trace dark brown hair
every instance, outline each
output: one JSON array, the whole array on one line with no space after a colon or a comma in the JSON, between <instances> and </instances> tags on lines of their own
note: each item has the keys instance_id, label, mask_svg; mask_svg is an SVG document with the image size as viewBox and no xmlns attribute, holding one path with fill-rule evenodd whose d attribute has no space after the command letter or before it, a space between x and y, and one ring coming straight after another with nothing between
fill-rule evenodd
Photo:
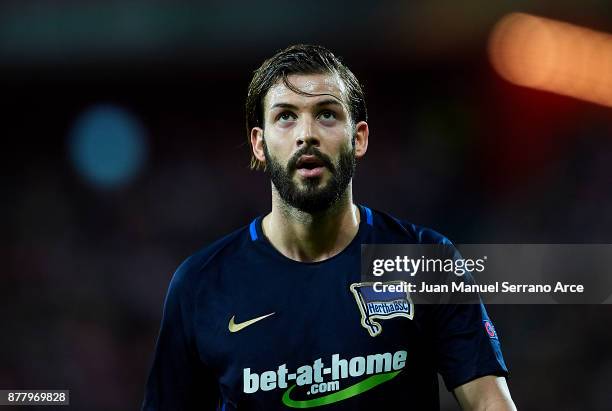
<instances>
[{"instance_id":1,"label":"dark brown hair","mask_svg":"<svg viewBox=\"0 0 612 411\"><path fill-rule=\"evenodd\" d=\"M250 145L250 133L253 127L264 128L264 99L270 88L280 80L291 90L302 95L313 95L297 89L286 78L292 74L337 74L344 83L347 89L347 102L352 122L367 121L367 112L363 88L353 73L331 52L322 46L297 44L280 51L270 58L264 61L262 65L256 70L250 83L246 100L246 119L247 137ZM263 168L262 164L252 155L251 160L251 169Z\"/></svg>"}]
</instances>

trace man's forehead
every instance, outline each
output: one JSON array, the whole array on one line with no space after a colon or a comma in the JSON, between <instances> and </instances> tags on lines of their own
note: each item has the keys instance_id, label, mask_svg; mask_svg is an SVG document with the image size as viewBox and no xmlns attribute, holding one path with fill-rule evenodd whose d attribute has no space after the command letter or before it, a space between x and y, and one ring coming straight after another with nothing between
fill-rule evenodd
<instances>
[{"instance_id":1,"label":"man's forehead","mask_svg":"<svg viewBox=\"0 0 612 411\"><path fill-rule=\"evenodd\" d=\"M346 86L340 77L336 74L294 74L287 77L288 82L294 87L303 92L310 94L325 96L332 96L338 99L343 104L346 100ZM315 98L296 93L286 86L281 78L270 89L266 95L265 100L265 107L270 107L275 104L290 99L302 98L311 99Z\"/></svg>"}]
</instances>

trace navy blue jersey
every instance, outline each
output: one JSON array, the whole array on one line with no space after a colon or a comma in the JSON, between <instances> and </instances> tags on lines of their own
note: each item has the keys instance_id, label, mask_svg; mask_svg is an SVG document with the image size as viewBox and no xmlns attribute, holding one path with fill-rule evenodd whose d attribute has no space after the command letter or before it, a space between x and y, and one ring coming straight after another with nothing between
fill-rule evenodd
<instances>
[{"instance_id":1,"label":"navy blue jersey","mask_svg":"<svg viewBox=\"0 0 612 411\"><path fill-rule=\"evenodd\" d=\"M324 261L309 263L298 262L281 255L262 234L260 216L248 226L225 237L187 259L174 274L168 290L152 368L147 382L143 410L282 410L317 407L322 410L372 410L376 407L402 404L405 410L439 410L437 373L441 374L449 390L482 376L507 374L496 333L482 304L412 305L400 298L383 304L380 309L393 314L375 321L364 317L361 302L372 294L360 281L360 244L450 244L447 239L435 231L400 221L386 214L360 206L361 220L357 235L341 253Z\"/></svg>"}]
</instances>

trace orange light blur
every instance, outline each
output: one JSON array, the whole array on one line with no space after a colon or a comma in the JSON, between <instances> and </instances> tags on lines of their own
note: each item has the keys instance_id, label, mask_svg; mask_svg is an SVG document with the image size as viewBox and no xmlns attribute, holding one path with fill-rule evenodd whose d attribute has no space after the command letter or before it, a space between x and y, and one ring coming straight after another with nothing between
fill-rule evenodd
<instances>
[{"instance_id":1,"label":"orange light blur","mask_svg":"<svg viewBox=\"0 0 612 411\"><path fill-rule=\"evenodd\" d=\"M489 57L494 68L505 79L515 84L560 94L612 107L612 35L549 19L521 13L512 13L502 18L493 29L489 41Z\"/></svg>"}]
</instances>

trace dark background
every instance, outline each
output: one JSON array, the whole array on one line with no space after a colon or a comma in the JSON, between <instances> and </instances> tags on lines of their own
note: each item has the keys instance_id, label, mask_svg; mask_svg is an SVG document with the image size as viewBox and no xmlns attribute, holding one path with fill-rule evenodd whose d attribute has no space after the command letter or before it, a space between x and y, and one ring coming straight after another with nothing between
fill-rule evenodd
<instances>
[{"instance_id":1,"label":"dark background","mask_svg":"<svg viewBox=\"0 0 612 411\"><path fill-rule=\"evenodd\" d=\"M612 12L608 1L526 1L412 2L386 1L320 2L72 1L0 1L0 130L3 146L3 231L0 254L7 263L0 277L0 389L70 389L73 410L125 410L139 407L161 316L163 298L172 273L183 259L213 240L247 223L270 208L269 182L264 174L248 171L249 153L244 126L244 101L252 70L279 49L296 42L323 44L341 56L366 87L371 135L368 154L358 167L354 183L356 201L440 231L457 243L612 243L612 109L508 84L493 71L487 57L487 38L493 26L506 12L524 11L612 33ZM509 383L516 405L523 410L607 410L612 408L611 305L583 306L490 306L511 372ZM141 156L132 172L103 185L87 177L73 154L79 121L102 106L123 114L93 125L104 134L108 122L126 120L140 130ZM93 160L112 165L121 148L100 148ZM459 408L442 388L444 410Z\"/></svg>"}]
</instances>

